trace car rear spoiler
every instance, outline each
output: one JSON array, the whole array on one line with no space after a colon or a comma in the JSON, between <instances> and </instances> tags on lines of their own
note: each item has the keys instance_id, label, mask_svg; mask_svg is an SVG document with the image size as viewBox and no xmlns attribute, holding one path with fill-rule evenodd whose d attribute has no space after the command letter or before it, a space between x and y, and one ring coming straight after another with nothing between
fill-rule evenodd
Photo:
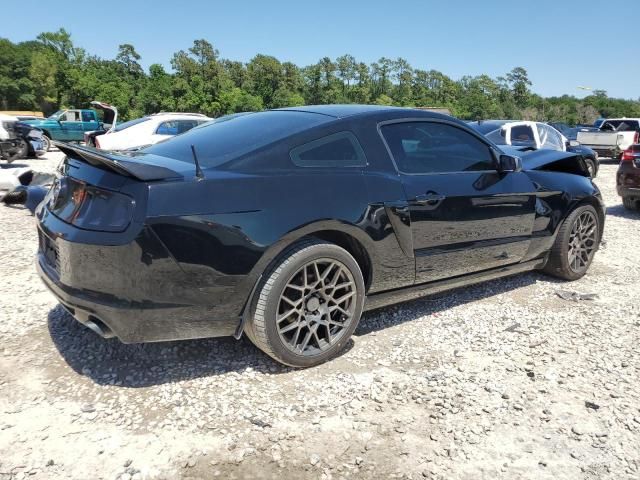
<instances>
[{"instance_id":1,"label":"car rear spoiler","mask_svg":"<svg viewBox=\"0 0 640 480\"><path fill-rule=\"evenodd\" d=\"M175 171L165 167L136 161L129 157L88 147L53 141L53 144L69 158L80 160L95 166L106 168L121 175L131 177L143 181L149 181L182 178L184 177Z\"/></svg>"}]
</instances>

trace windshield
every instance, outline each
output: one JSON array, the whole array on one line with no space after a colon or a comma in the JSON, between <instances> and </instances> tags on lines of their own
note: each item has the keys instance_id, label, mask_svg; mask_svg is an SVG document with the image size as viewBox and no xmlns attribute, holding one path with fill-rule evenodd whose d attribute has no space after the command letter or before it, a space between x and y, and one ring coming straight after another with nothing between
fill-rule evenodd
<instances>
[{"instance_id":1,"label":"windshield","mask_svg":"<svg viewBox=\"0 0 640 480\"><path fill-rule=\"evenodd\" d=\"M66 111L62 110L61 110L54 113L50 116L47 118L54 120L56 120Z\"/></svg>"},{"instance_id":2,"label":"windshield","mask_svg":"<svg viewBox=\"0 0 640 480\"><path fill-rule=\"evenodd\" d=\"M144 153L150 153L192 163L193 159L192 144L195 148L200 164L204 167L215 167L253 151L315 126L334 119L325 115L296 111L279 111L275 110L243 115L221 121L213 121L193 129L166 142L152 146L143 150Z\"/></svg>"},{"instance_id":3,"label":"windshield","mask_svg":"<svg viewBox=\"0 0 640 480\"><path fill-rule=\"evenodd\" d=\"M130 127L141 123L147 121L151 119L151 117L143 117L136 119L132 120L119 124L115 127L113 131L117 132L121 131Z\"/></svg>"},{"instance_id":4,"label":"windshield","mask_svg":"<svg viewBox=\"0 0 640 480\"><path fill-rule=\"evenodd\" d=\"M503 121L495 121L491 120L487 121L474 122L468 123L469 126L478 132L484 135L487 135L495 131L508 122L507 120Z\"/></svg>"},{"instance_id":5,"label":"windshield","mask_svg":"<svg viewBox=\"0 0 640 480\"><path fill-rule=\"evenodd\" d=\"M505 131L501 128L499 128L484 135L495 144L498 145L508 145L508 142L506 140L505 135Z\"/></svg>"}]
</instances>

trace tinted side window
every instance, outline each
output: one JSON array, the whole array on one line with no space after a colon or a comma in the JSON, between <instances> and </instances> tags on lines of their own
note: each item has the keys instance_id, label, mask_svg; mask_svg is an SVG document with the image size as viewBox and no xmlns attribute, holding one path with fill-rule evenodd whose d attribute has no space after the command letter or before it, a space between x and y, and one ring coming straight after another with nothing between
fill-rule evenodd
<instances>
[{"instance_id":1,"label":"tinted side window","mask_svg":"<svg viewBox=\"0 0 640 480\"><path fill-rule=\"evenodd\" d=\"M84 111L82 111L82 121L85 122L90 122L94 121L94 117L92 112Z\"/></svg>"},{"instance_id":2,"label":"tinted side window","mask_svg":"<svg viewBox=\"0 0 640 480\"><path fill-rule=\"evenodd\" d=\"M381 128L382 135L390 149L398 169L405 173L434 173L491 170L495 169L494 162L489 146L471 134L457 127L446 124L425 122L404 122L386 125Z\"/></svg>"},{"instance_id":3,"label":"tinted side window","mask_svg":"<svg viewBox=\"0 0 640 480\"><path fill-rule=\"evenodd\" d=\"M366 162L365 155L356 137L351 132L339 132L302 145L291 150L290 156L295 165L306 167L342 167L365 166Z\"/></svg>"},{"instance_id":4,"label":"tinted side window","mask_svg":"<svg viewBox=\"0 0 640 480\"><path fill-rule=\"evenodd\" d=\"M178 134L184 133L185 132L193 128L198 125L198 122L194 120L178 120L177 123L177 128Z\"/></svg>"},{"instance_id":5,"label":"tinted side window","mask_svg":"<svg viewBox=\"0 0 640 480\"><path fill-rule=\"evenodd\" d=\"M156 134L161 135L178 135L178 121L166 121L168 122L163 122L157 127Z\"/></svg>"}]
</instances>

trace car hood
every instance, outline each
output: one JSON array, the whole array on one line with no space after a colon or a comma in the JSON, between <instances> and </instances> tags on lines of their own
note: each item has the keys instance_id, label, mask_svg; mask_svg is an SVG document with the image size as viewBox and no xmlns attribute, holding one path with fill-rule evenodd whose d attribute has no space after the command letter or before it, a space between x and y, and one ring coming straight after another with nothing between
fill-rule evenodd
<instances>
[{"instance_id":1,"label":"car hood","mask_svg":"<svg viewBox=\"0 0 640 480\"><path fill-rule=\"evenodd\" d=\"M579 153L571 152L564 152L547 149L539 149L541 150L523 151L519 152L518 156L520 156L522 160L524 170L544 170L571 173L583 176L590 176L587 166L583 158Z\"/></svg>"},{"instance_id":2,"label":"car hood","mask_svg":"<svg viewBox=\"0 0 640 480\"><path fill-rule=\"evenodd\" d=\"M21 123L37 127L44 127L54 125L58 125L58 122L55 120L47 119L43 119L41 120L25 120L21 121Z\"/></svg>"}]
</instances>

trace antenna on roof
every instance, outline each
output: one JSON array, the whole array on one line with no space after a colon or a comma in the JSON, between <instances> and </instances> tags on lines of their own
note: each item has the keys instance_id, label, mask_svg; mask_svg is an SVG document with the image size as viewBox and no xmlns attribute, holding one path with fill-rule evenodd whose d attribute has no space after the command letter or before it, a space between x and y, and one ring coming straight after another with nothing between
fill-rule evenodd
<instances>
[{"instance_id":1,"label":"antenna on roof","mask_svg":"<svg viewBox=\"0 0 640 480\"><path fill-rule=\"evenodd\" d=\"M204 179L204 174L200 166L198 158L196 152L195 147L192 143L191 147L192 155L194 160L196 172L196 177L200 180Z\"/></svg>"}]
</instances>

